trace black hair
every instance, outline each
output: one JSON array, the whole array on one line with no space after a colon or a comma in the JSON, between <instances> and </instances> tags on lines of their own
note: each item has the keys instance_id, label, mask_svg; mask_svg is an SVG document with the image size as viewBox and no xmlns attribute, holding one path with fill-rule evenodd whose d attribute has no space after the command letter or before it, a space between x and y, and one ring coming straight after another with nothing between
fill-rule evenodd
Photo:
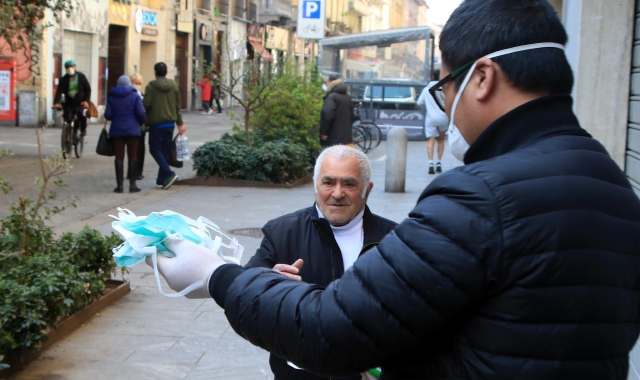
<instances>
[{"instance_id":1,"label":"black hair","mask_svg":"<svg viewBox=\"0 0 640 380\"><path fill-rule=\"evenodd\" d=\"M336 80L339 79L339 76L334 74L332 74L328 76L329 81L331 82Z\"/></svg>"},{"instance_id":2,"label":"black hair","mask_svg":"<svg viewBox=\"0 0 640 380\"><path fill-rule=\"evenodd\" d=\"M161 77L165 77L167 74L167 65L163 62L159 62L154 65L154 69L156 76Z\"/></svg>"},{"instance_id":3,"label":"black hair","mask_svg":"<svg viewBox=\"0 0 640 380\"><path fill-rule=\"evenodd\" d=\"M465 0L451 15L440 35L440 46L443 64L451 72L470 62L497 51L528 44L550 42L566 45L567 34L553 7L545 0ZM504 71L510 83L524 92L556 94L570 94L573 86L573 74L564 52L555 48L543 48L512 53L492 59ZM460 87L468 69L456 76L456 84Z\"/></svg>"}]
</instances>

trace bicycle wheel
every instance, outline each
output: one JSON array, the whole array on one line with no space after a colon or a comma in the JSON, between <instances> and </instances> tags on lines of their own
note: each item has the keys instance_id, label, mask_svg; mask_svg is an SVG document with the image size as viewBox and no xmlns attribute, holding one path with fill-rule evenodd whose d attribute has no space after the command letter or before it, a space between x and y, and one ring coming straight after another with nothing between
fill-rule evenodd
<instances>
[{"instance_id":1,"label":"bicycle wheel","mask_svg":"<svg viewBox=\"0 0 640 380\"><path fill-rule=\"evenodd\" d=\"M64 159L67 159L71 152L72 139L71 134L71 125L67 123L64 123L63 128L61 135L61 144L62 154Z\"/></svg>"},{"instance_id":2,"label":"bicycle wheel","mask_svg":"<svg viewBox=\"0 0 640 380\"><path fill-rule=\"evenodd\" d=\"M352 133L353 141L354 145L359 147L364 153L367 153L370 146L370 138L368 138L366 131L359 127L352 127Z\"/></svg>"},{"instance_id":3,"label":"bicycle wheel","mask_svg":"<svg viewBox=\"0 0 640 380\"><path fill-rule=\"evenodd\" d=\"M382 138L382 134L380 129L375 123L371 122L367 123L360 124L360 128L362 128L366 130L370 134L371 138L371 145L370 150L372 150L378 147Z\"/></svg>"},{"instance_id":4,"label":"bicycle wheel","mask_svg":"<svg viewBox=\"0 0 640 380\"><path fill-rule=\"evenodd\" d=\"M81 158L81 157L83 153L84 141L84 137L82 137L78 136L78 128L73 127L73 138L74 150L76 158Z\"/></svg>"}]
</instances>

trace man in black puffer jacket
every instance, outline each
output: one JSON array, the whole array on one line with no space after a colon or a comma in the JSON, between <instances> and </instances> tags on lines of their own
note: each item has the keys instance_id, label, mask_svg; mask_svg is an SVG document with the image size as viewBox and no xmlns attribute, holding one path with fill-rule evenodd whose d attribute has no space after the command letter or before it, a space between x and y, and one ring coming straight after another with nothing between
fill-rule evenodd
<instances>
[{"instance_id":1,"label":"man in black puffer jacket","mask_svg":"<svg viewBox=\"0 0 640 380\"><path fill-rule=\"evenodd\" d=\"M321 113L320 132L320 142L323 147L341 144L344 145L352 144L352 133L351 129L353 121L354 110L351 98L348 94L346 85L335 75L330 75L327 80L327 88L323 106Z\"/></svg>"},{"instance_id":2,"label":"man in black puffer jacket","mask_svg":"<svg viewBox=\"0 0 640 380\"><path fill-rule=\"evenodd\" d=\"M263 227L264 237L260 247L245 267L263 267L272 268L293 279L324 286L341 277L344 273L363 252L375 245L385 236L396 227L396 223L371 213L366 204L369 194L372 188L370 163L365 154L360 151L346 146L339 145L325 149L317 158L314 173L316 200L315 205L280 217L270 221ZM276 380L329 380L329 377L320 377L303 370L295 369L273 353L270 357L270 365ZM342 379L360 380L360 374ZM335 206L348 204L347 208Z\"/></svg>"},{"instance_id":3,"label":"man in black puffer jacket","mask_svg":"<svg viewBox=\"0 0 640 380\"><path fill-rule=\"evenodd\" d=\"M208 293L222 306L233 329L247 340L314 373L326 375L352 374L374 366L382 366L384 379L627 379L629 352L638 338L640 322L640 203L626 177L600 144L581 128L571 108L572 71L561 48L568 38L553 8L544 0L465 0L452 15L441 33L442 73L447 76L432 88L443 92L445 109L451 120L449 136L453 154L464 159L465 165L442 174L425 189L409 217L375 247L363 254L343 276L325 288L293 281L270 270L225 264L218 258L203 260L202 248L188 243L169 244L177 258L163 258L161 267L171 287L179 291L195 280L208 279Z\"/></svg>"}]
</instances>

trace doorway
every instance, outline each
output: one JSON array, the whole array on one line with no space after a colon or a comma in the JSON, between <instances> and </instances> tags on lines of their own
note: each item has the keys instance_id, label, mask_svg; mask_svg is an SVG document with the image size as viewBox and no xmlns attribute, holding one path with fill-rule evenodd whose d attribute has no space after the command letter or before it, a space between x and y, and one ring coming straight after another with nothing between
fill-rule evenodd
<instances>
[{"instance_id":1,"label":"doorway","mask_svg":"<svg viewBox=\"0 0 640 380\"><path fill-rule=\"evenodd\" d=\"M187 109L187 89L189 88L188 81L188 56L187 58L188 50L188 34L184 33L177 33L176 36L175 65L176 70L175 81L178 85L181 99L181 109Z\"/></svg>"},{"instance_id":2,"label":"doorway","mask_svg":"<svg viewBox=\"0 0 640 380\"><path fill-rule=\"evenodd\" d=\"M118 78L123 75L125 75L125 69L127 45L127 32L128 28L126 27L115 25L109 25L108 50L108 69L107 92L111 89L116 86Z\"/></svg>"}]
</instances>

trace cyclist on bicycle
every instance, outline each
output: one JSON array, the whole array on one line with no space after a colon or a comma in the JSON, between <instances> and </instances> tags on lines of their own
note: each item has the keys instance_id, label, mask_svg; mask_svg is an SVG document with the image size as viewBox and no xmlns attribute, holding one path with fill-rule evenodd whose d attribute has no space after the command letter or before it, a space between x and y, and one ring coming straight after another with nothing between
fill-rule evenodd
<instances>
[{"instance_id":1,"label":"cyclist on bicycle","mask_svg":"<svg viewBox=\"0 0 640 380\"><path fill-rule=\"evenodd\" d=\"M60 78L54 100L53 108L60 108L60 100L63 93L65 96L65 101L62 106L63 110L63 117L65 121L71 120L71 112L78 112L77 119L79 122L81 137L86 136L87 118L84 111L89 109L89 105L91 93L91 88L89 82L84 74L76 71L76 63L72 60L68 60L63 64L66 70L66 74Z\"/></svg>"}]
</instances>

